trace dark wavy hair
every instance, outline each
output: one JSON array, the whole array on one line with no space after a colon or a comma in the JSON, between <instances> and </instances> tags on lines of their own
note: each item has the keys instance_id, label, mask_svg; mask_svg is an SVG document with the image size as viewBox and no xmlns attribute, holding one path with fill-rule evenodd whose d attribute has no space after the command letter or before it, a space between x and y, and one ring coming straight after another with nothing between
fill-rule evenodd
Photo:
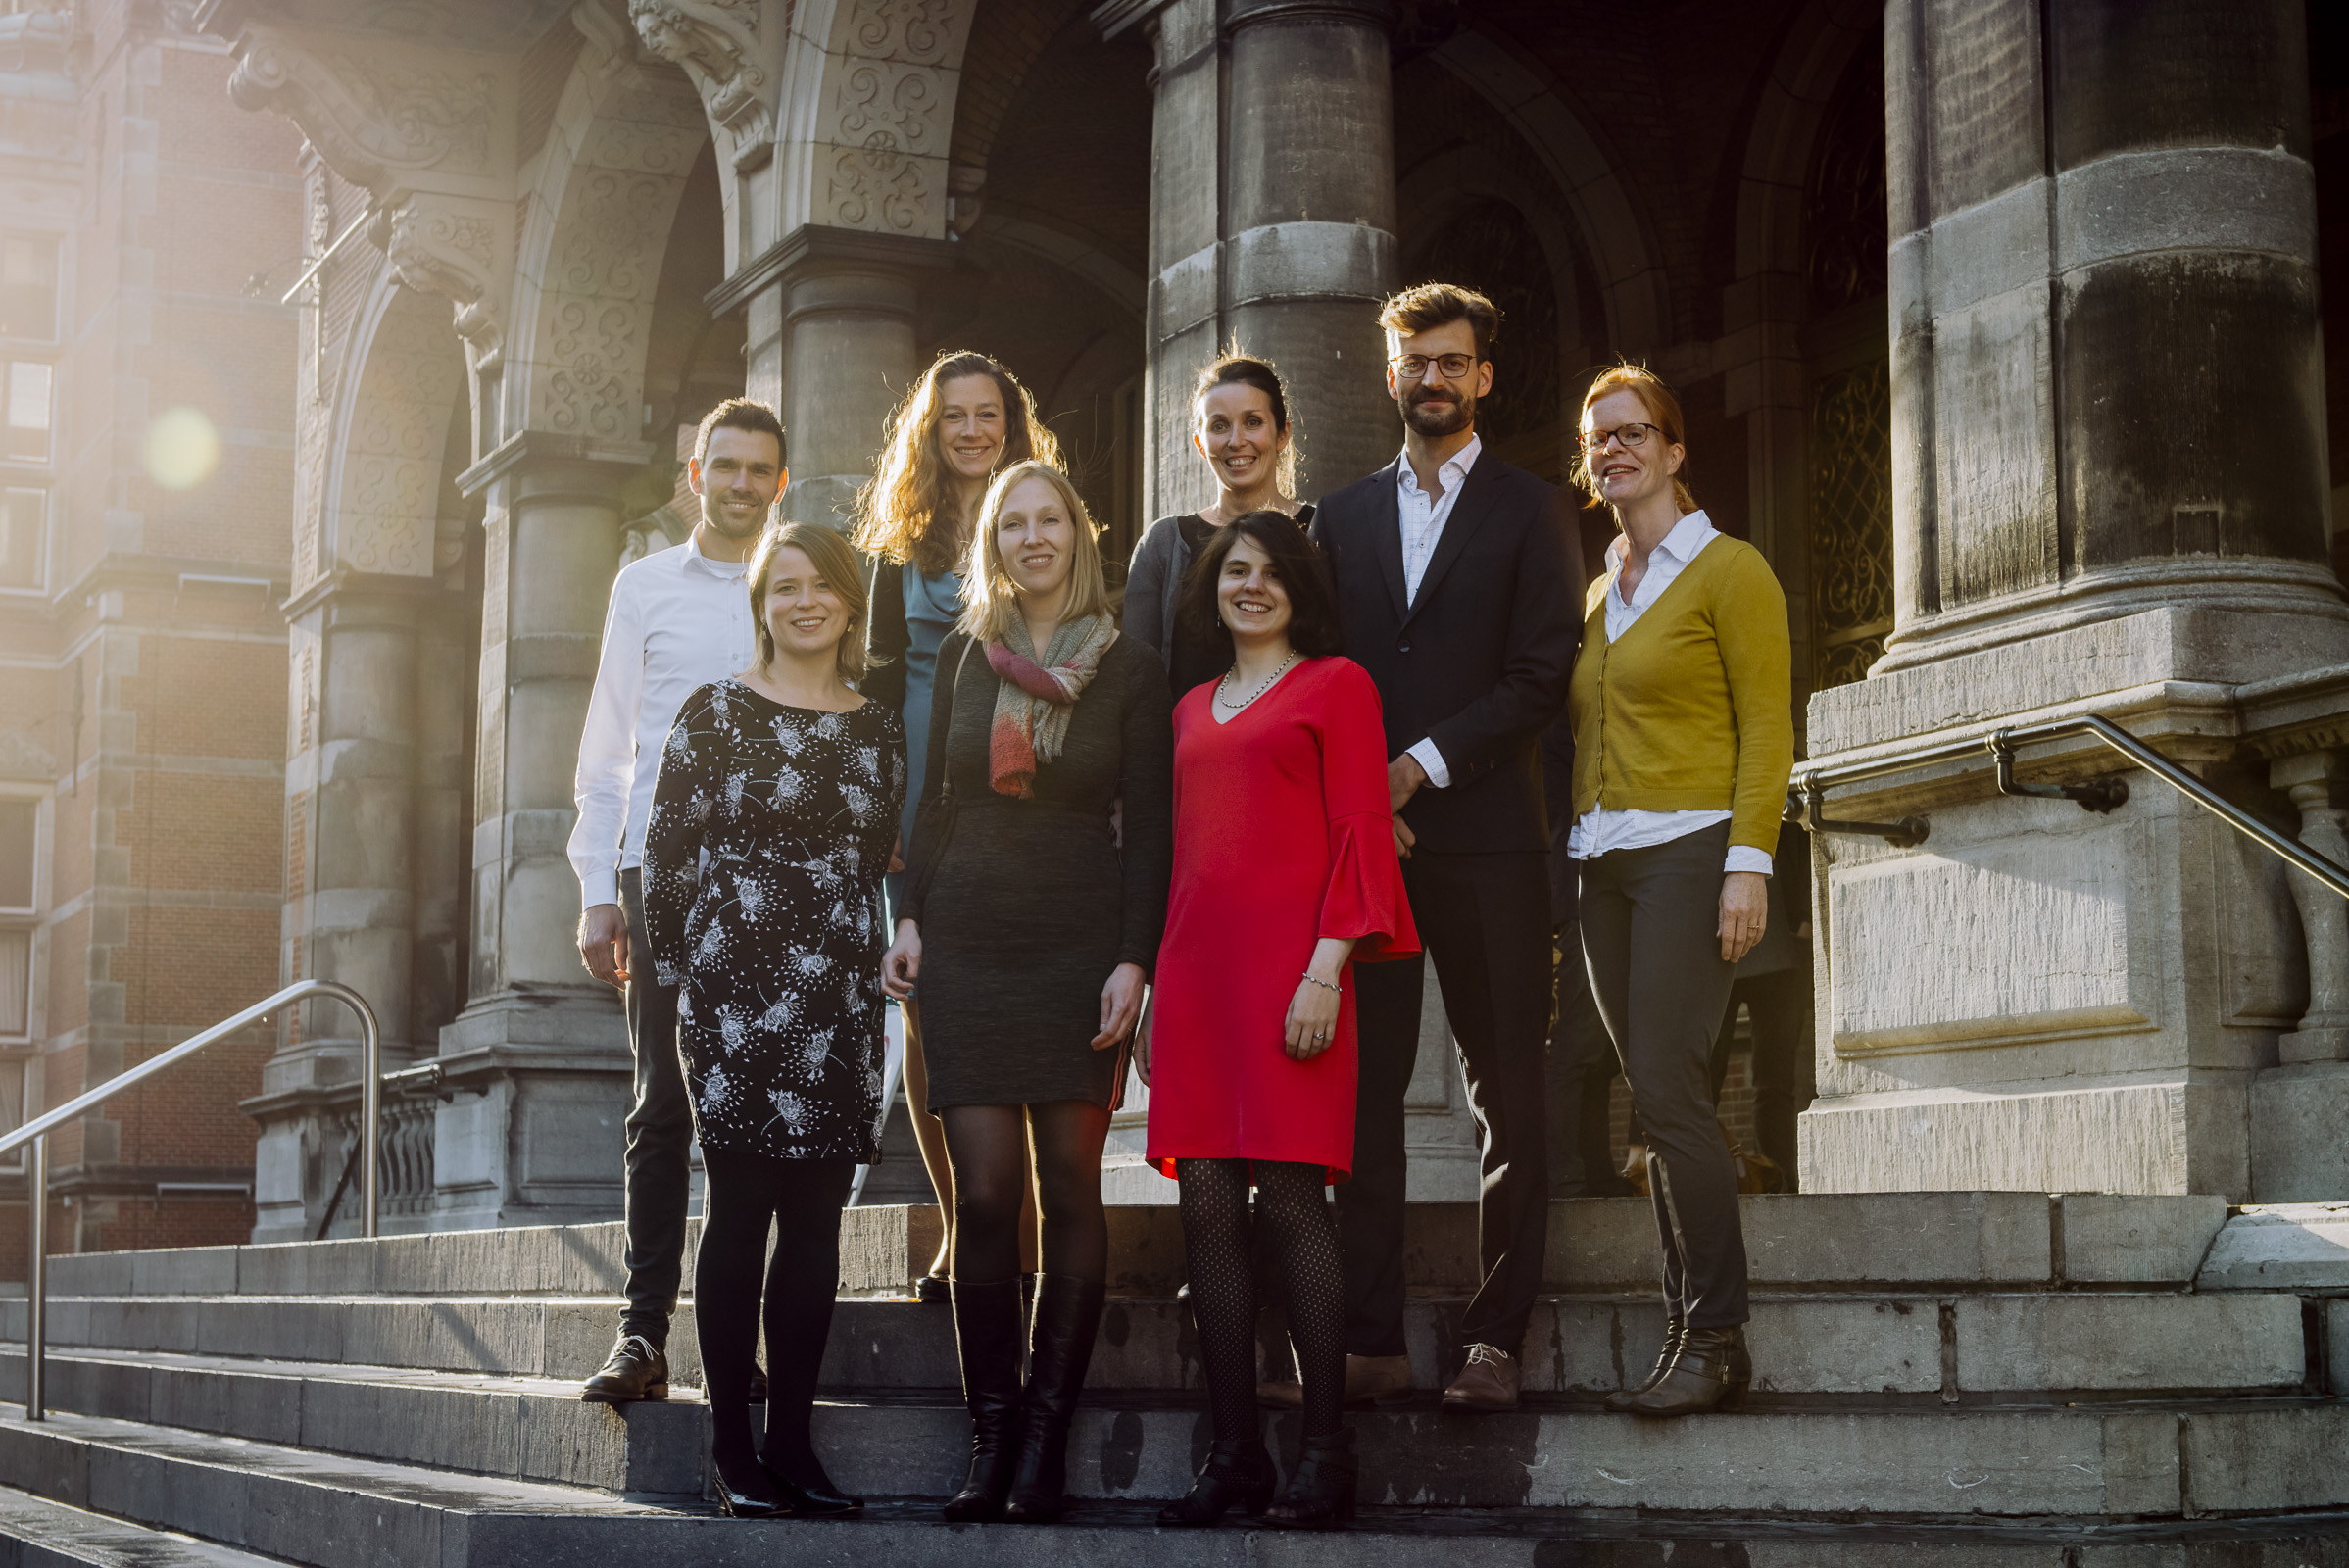
<instances>
[{"instance_id":1,"label":"dark wavy hair","mask_svg":"<svg viewBox=\"0 0 2349 1568\"><path fill-rule=\"evenodd\" d=\"M1325 558L1294 518L1277 511L1263 510L1243 514L1229 525L1217 528L1191 567L1184 585L1180 612L1188 629L1229 648L1230 634L1219 621L1217 588L1224 562L1241 538L1251 540L1266 553L1289 597L1292 614L1287 634L1294 650L1306 657L1325 657L1342 652L1337 594Z\"/></svg>"}]
</instances>

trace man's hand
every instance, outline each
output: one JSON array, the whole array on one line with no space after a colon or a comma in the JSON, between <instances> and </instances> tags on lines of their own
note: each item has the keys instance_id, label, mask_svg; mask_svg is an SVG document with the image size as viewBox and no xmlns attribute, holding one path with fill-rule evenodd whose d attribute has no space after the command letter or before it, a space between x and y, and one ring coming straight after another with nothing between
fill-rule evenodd
<instances>
[{"instance_id":1,"label":"man's hand","mask_svg":"<svg viewBox=\"0 0 2349 1568\"><path fill-rule=\"evenodd\" d=\"M1741 959L1760 940L1766 927L1768 899L1767 890L1768 877L1753 871L1726 872L1720 902L1719 935L1723 960L1732 964Z\"/></svg>"},{"instance_id":2,"label":"man's hand","mask_svg":"<svg viewBox=\"0 0 2349 1568\"><path fill-rule=\"evenodd\" d=\"M626 919L620 906L607 903L590 906L583 912L578 929L577 944L585 966L595 979L616 987L624 986L629 978L629 937Z\"/></svg>"},{"instance_id":3,"label":"man's hand","mask_svg":"<svg viewBox=\"0 0 2349 1568\"><path fill-rule=\"evenodd\" d=\"M1428 782L1428 775L1415 758L1406 753L1392 760L1389 765L1391 812L1399 813L1421 786Z\"/></svg>"},{"instance_id":4,"label":"man's hand","mask_svg":"<svg viewBox=\"0 0 2349 1568\"><path fill-rule=\"evenodd\" d=\"M1415 835L1399 815L1395 815L1391 819L1396 853L1399 860L1410 858L1412 849L1415 845Z\"/></svg>"}]
</instances>

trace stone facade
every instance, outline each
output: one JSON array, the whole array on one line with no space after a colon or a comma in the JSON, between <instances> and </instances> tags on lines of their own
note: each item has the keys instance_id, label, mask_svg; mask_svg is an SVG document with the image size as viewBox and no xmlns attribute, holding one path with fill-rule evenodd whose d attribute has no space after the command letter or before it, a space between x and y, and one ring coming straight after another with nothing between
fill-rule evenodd
<instances>
[{"instance_id":1,"label":"stone facade","mask_svg":"<svg viewBox=\"0 0 2349 1568\"><path fill-rule=\"evenodd\" d=\"M1639 29L1581 0L209 0L83 8L1 85L15 178L60 232L122 204L65 154L103 145L137 201L267 202L284 235L248 261L191 217L146 219L129 291L300 259L202 360L239 368L225 474L266 450L282 471L188 493L237 524L206 544L126 479L90 480L24 611L0 609L34 721L10 716L0 770L41 803L43 844L118 847L150 747L130 709L188 707L156 670L243 698L261 687L220 650L249 647L288 678L282 737L237 753L260 881L210 890L205 933L245 980L186 996L181 1035L288 977L343 978L377 1001L395 1062L438 1061L438 1093L399 1103L386 1223L416 1229L579 1220L615 1211L626 1058L618 1012L571 950L570 769L609 585L621 559L678 538L676 431L734 392L776 400L790 431L788 514L837 520L879 447L881 416L937 350L972 346L1003 357L1036 390L1120 560L1149 519L1205 499L1181 417L1190 375L1227 342L1273 356L1294 385L1307 495L1346 483L1395 447L1369 302L1396 284L1442 275L1484 287L1507 312L1484 429L1493 451L1562 478L1581 385L1618 354L1651 362L1684 393L1695 489L1718 525L1762 547L1786 586L1809 756L1822 766L2053 715L2112 716L2309 843L2346 853L2334 714L2349 627L2330 546L2333 457L2349 448L2341 274L2348 91L2322 8L1944 0L1769 0ZM2298 1200L2349 1193L2337 1097L2349 1092L2349 910L2149 777L2112 813L1999 796L1984 756L1833 795L1831 817L1929 816L1921 848L1834 833L1817 841L1818 1102L1805 1122L1805 1184L1826 1188L2078 1187ZM256 1236L286 1240L341 1224L358 1042L324 1006L284 1024L245 1109L261 1123ZM42 884L39 1054L80 1050L61 998L139 953L149 909L113 870ZM1413 1104L1422 1197L1464 1193L1474 1168L1447 1042L1432 1014ZM184 567L167 615L204 619L200 656L73 627L167 616L156 571L95 593L102 559L274 563ZM58 416L79 451L132 428L98 378ZM2122 766L2087 741L2027 752L2025 777L2075 781ZM144 50L196 85L179 121L95 123L160 92ZM1117 1196L1164 1196L1135 1159L1138 1109L1118 1132ZM78 707L60 694L69 649L102 649ZM214 190L159 150L207 137ZM224 1098L203 1123L245 1138Z\"/></svg>"}]
</instances>

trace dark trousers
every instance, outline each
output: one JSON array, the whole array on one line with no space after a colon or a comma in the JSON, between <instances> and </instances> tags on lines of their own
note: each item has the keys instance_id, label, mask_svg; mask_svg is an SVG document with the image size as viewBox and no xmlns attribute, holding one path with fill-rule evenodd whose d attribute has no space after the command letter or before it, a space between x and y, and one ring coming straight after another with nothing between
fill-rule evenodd
<instances>
[{"instance_id":1,"label":"dark trousers","mask_svg":"<svg viewBox=\"0 0 2349 1568\"><path fill-rule=\"evenodd\" d=\"M1459 1050L1482 1149L1479 1250L1482 1283L1460 1321L1460 1339L1517 1353L1542 1281L1546 1219L1543 1049L1549 1014L1548 872L1542 854L1440 855L1419 851L1402 863L1406 889L1421 942L1434 962L1449 1024ZM1416 1061L1425 973L1421 961L1403 960L1355 968L1360 1068L1352 1179L1337 1188L1350 1354L1388 1356L1405 1353L1403 1254L1406 1179L1404 1101Z\"/></svg>"},{"instance_id":2,"label":"dark trousers","mask_svg":"<svg viewBox=\"0 0 2349 1568\"><path fill-rule=\"evenodd\" d=\"M1736 980L1713 1050L1711 1077L1716 1103L1735 1045L1737 1010L1742 1004L1750 1023L1753 1116L1759 1152L1780 1167L1786 1192L1797 1192L1797 1118L1815 1097L1812 974L1806 965Z\"/></svg>"},{"instance_id":3,"label":"dark trousers","mask_svg":"<svg viewBox=\"0 0 2349 1568\"><path fill-rule=\"evenodd\" d=\"M1609 853L1582 862L1581 909L1584 945L1597 1005L1616 1046L1648 1147L1650 1191L1663 1257L1663 1294L1668 1309L1685 1316L1692 1328L1726 1327L1747 1321L1746 1267L1734 1166L1715 1112L1709 1068L1712 1050L1734 979L1734 967L1720 956L1719 911L1729 829L1725 823L1660 845Z\"/></svg>"},{"instance_id":4,"label":"dark trousers","mask_svg":"<svg viewBox=\"0 0 2349 1568\"><path fill-rule=\"evenodd\" d=\"M645 923L640 870L620 872L620 894L630 936L625 1006L634 1068L634 1101L625 1122L624 1230L627 1282L622 1333L640 1333L662 1346L678 1298L690 1189L691 1106L683 1076L677 1035L678 989L659 984Z\"/></svg>"},{"instance_id":5,"label":"dark trousers","mask_svg":"<svg viewBox=\"0 0 2349 1568\"><path fill-rule=\"evenodd\" d=\"M1613 1164L1611 1143L1611 1090L1620 1068L1613 1043L1598 1012L1582 949L1579 921L1561 928L1555 935L1554 1014L1547 1054L1548 1161L1550 1195L1554 1198L1629 1195L1633 1190Z\"/></svg>"}]
</instances>

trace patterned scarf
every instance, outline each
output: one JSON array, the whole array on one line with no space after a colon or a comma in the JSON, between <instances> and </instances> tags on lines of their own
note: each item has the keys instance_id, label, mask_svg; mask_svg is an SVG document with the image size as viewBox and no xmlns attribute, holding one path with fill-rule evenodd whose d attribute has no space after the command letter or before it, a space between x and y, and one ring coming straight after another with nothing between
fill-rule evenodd
<instances>
[{"instance_id":1,"label":"patterned scarf","mask_svg":"<svg viewBox=\"0 0 2349 1568\"><path fill-rule=\"evenodd\" d=\"M1062 750L1073 706L1097 672L1102 656L1118 634L1106 614L1081 617L1057 627L1041 662L1022 618L1012 616L1005 640L986 646L987 662L1001 679L990 735L990 776L994 792L1021 799L1033 798L1033 780L1040 765L1056 758Z\"/></svg>"}]
</instances>

